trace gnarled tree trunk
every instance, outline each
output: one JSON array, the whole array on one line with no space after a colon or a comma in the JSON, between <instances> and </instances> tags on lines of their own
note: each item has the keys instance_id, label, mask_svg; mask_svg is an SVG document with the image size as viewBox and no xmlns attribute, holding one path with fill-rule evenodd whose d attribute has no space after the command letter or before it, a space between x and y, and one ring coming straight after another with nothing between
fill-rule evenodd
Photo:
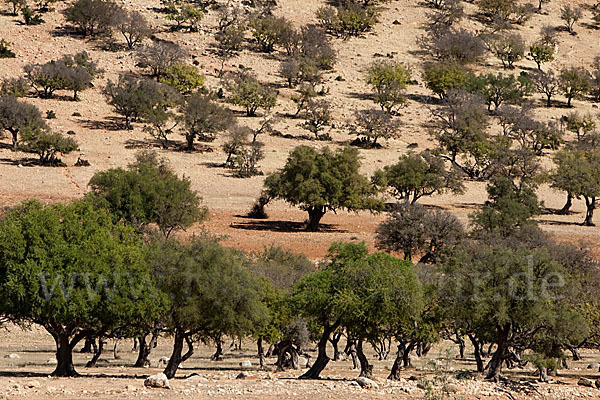
<instances>
[{"instance_id":1,"label":"gnarled tree trunk","mask_svg":"<svg viewBox=\"0 0 600 400\"><path fill-rule=\"evenodd\" d=\"M168 364L163 372L167 377L168 379L172 379L175 375L178 368L180 364L188 359L192 355L194 351L192 342L190 338L191 333L187 333L180 329L176 329L175 333L174 338L173 350ZM183 355L182 354L184 344L184 340L188 346L188 352Z\"/></svg>"},{"instance_id":2,"label":"gnarled tree trunk","mask_svg":"<svg viewBox=\"0 0 600 400\"><path fill-rule=\"evenodd\" d=\"M400 342L398 345L398 351L390 374L387 379L392 380L400 380L400 371L402 367L402 361L404 358L404 354L406 350L406 346L405 342Z\"/></svg>"},{"instance_id":3,"label":"gnarled tree trunk","mask_svg":"<svg viewBox=\"0 0 600 400\"><path fill-rule=\"evenodd\" d=\"M325 215L326 211L325 207L321 206L311 206L307 208L308 215L309 213L309 218L307 226L307 231L315 232L319 231L319 227L321 219Z\"/></svg>"},{"instance_id":4,"label":"gnarled tree trunk","mask_svg":"<svg viewBox=\"0 0 600 400\"><path fill-rule=\"evenodd\" d=\"M358 339L356 346L356 351L360 365L360 377L364 377L369 379L373 379L373 375L372 373L373 369L373 365L370 364L363 350L363 339Z\"/></svg>"},{"instance_id":5,"label":"gnarled tree trunk","mask_svg":"<svg viewBox=\"0 0 600 400\"><path fill-rule=\"evenodd\" d=\"M103 341L102 337L98 337L98 345L96 350L94 353L93 357L86 363L85 368L92 368L96 367L97 362L103 351L103 347L105 342Z\"/></svg>"},{"instance_id":6,"label":"gnarled tree trunk","mask_svg":"<svg viewBox=\"0 0 600 400\"><path fill-rule=\"evenodd\" d=\"M584 222L585 227L586 226L596 226L593 222L593 216L596 205L596 198L594 197L583 197L585 198L586 206L586 218Z\"/></svg>"},{"instance_id":7,"label":"gnarled tree trunk","mask_svg":"<svg viewBox=\"0 0 600 400\"><path fill-rule=\"evenodd\" d=\"M320 339L318 343L318 354L317 358L314 363L309 370L299 377L299 379L318 379L320 376L320 374L327 365L330 360L327 354L327 344L330 336L338 327L340 323L335 323L332 325L325 325L324 330Z\"/></svg>"}]
</instances>

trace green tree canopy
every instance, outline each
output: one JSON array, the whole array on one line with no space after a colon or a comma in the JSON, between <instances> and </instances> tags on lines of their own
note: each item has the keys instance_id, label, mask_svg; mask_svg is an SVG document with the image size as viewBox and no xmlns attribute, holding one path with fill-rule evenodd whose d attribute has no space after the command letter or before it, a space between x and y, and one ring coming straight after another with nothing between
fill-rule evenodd
<instances>
[{"instance_id":1,"label":"green tree canopy","mask_svg":"<svg viewBox=\"0 0 600 400\"><path fill-rule=\"evenodd\" d=\"M196 238L189 244L183 244L171 239L157 241L152 243L150 251L150 265L162 291L168 295L172 305L168 313L166 325L168 330L174 337L174 345L172 354L164 372L169 379L174 377L179 365L193 354L193 342L199 340L207 340L219 335L243 336L254 333L268 322L268 308L262 303L261 284L244 265L246 261L244 256L238 252L225 248L212 238ZM188 351L183 355L184 340L188 346Z\"/></svg>"},{"instance_id":2,"label":"green tree canopy","mask_svg":"<svg viewBox=\"0 0 600 400\"><path fill-rule=\"evenodd\" d=\"M411 153L402 155L397 163L386 167L382 170L377 171L373 179L381 185L387 186L391 188L394 196L400 199L413 204L422 197L436 194L442 194L447 191L457 194L463 193L464 188L461 177L462 173L456 167L446 168L444 159L427 152L423 152L419 154Z\"/></svg>"},{"instance_id":3,"label":"green tree canopy","mask_svg":"<svg viewBox=\"0 0 600 400\"><path fill-rule=\"evenodd\" d=\"M148 317L159 312L164 300L155 287L146 262L143 244L133 229L113 219L106 211L94 208L90 202L77 201L68 205L60 204L45 206L36 201L28 201L9 211L0 222L0 308L3 314L22 324L34 323L42 326L52 335L56 343L56 355L58 363L52 375L61 376L76 376L72 358L72 352L77 343L88 335L99 334Z\"/></svg>"},{"instance_id":4,"label":"green tree canopy","mask_svg":"<svg viewBox=\"0 0 600 400\"><path fill-rule=\"evenodd\" d=\"M179 178L164 159L160 159L156 153L150 152L142 152L137 154L135 162L129 165L127 169L119 168L98 172L91 179L89 183L91 190L89 196L98 204L109 209L118 218L129 222L141 228L146 225L152 223L156 224L163 235L167 237L175 230L186 229L195 223L204 221L208 215L207 209L201 205L202 198L191 188L191 182L187 177Z\"/></svg>"},{"instance_id":5,"label":"green tree canopy","mask_svg":"<svg viewBox=\"0 0 600 400\"><path fill-rule=\"evenodd\" d=\"M368 210L380 210L384 204L376 196L377 190L359 170L360 164L358 150L350 148L344 148L333 152L327 146L320 152L308 146L299 146L291 152L285 165L281 170L267 177L265 184L266 190L271 198L279 198L308 212L309 218L307 229L313 231L319 230L319 222L328 210L335 211L339 209L345 209L349 211Z\"/></svg>"}]
</instances>

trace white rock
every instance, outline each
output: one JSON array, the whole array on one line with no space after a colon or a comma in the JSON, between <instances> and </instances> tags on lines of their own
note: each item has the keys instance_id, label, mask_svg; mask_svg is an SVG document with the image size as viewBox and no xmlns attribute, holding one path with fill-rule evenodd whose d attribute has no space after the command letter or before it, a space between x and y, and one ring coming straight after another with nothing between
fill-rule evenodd
<instances>
[{"instance_id":1,"label":"white rock","mask_svg":"<svg viewBox=\"0 0 600 400\"><path fill-rule=\"evenodd\" d=\"M4 359L5 358L12 359L20 359L21 357L17 354L12 353L12 354L5 355Z\"/></svg>"},{"instance_id":2,"label":"white rock","mask_svg":"<svg viewBox=\"0 0 600 400\"><path fill-rule=\"evenodd\" d=\"M147 378L144 382L144 386L148 387L157 388L161 388L170 389L170 387L168 379L164 373L158 373L160 374L153 375Z\"/></svg>"},{"instance_id":3,"label":"white rock","mask_svg":"<svg viewBox=\"0 0 600 400\"><path fill-rule=\"evenodd\" d=\"M51 365L55 365L57 364L57 360L56 358L52 358L47 360L46 364Z\"/></svg>"},{"instance_id":4,"label":"white rock","mask_svg":"<svg viewBox=\"0 0 600 400\"><path fill-rule=\"evenodd\" d=\"M356 381L362 388L367 389L372 389L370 388L376 389L378 388L378 384L374 381L370 379L363 377L357 377Z\"/></svg>"},{"instance_id":5,"label":"white rock","mask_svg":"<svg viewBox=\"0 0 600 400\"><path fill-rule=\"evenodd\" d=\"M246 360L239 362L240 367L245 368L251 368L252 366L252 365L251 361L247 360Z\"/></svg>"}]
</instances>

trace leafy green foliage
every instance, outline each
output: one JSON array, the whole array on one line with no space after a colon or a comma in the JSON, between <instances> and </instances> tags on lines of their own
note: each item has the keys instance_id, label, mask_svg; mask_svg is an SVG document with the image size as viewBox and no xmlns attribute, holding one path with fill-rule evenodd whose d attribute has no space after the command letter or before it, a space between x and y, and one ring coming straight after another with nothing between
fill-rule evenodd
<instances>
[{"instance_id":1,"label":"leafy green foliage","mask_svg":"<svg viewBox=\"0 0 600 400\"><path fill-rule=\"evenodd\" d=\"M17 150L19 135L23 135L25 132L32 133L42 131L47 129L47 125L42 116L40 111L36 106L26 103L18 101L15 96L4 96L0 98L0 129L3 131L8 131L12 137L13 149Z\"/></svg>"},{"instance_id":2,"label":"leafy green foliage","mask_svg":"<svg viewBox=\"0 0 600 400\"><path fill-rule=\"evenodd\" d=\"M195 223L204 221L208 216L207 208L201 205L201 198L195 191L191 190L191 181L187 178L179 178L173 171L164 159L159 159L157 153L147 152L140 152L136 157L136 161L129 165L127 169L118 168L96 173L89 182L91 192L88 196L99 205L107 208L118 218L129 222L141 228L151 223L156 224L163 235L167 237L175 231L188 228Z\"/></svg>"},{"instance_id":3,"label":"leafy green foliage","mask_svg":"<svg viewBox=\"0 0 600 400\"><path fill-rule=\"evenodd\" d=\"M142 241L133 229L113 219L106 211L95 209L89 202L79 201L66 205L59 204L44 206L36 201L28 201L8 212L0 222L0 256L2 269L0 286L2 311L18 322L39 324L49 332L56 340L58 364L53 374L60 376L75 376L71 353L75 345L86 335L102 334L109 330L156 313L163 303L162 296L156 290L145 259Z\"/></svg>"},{"instance_id":4,"label":"leafy green foliage","mask_svg":"<svg viewBox=\"0 0 600 400\"><path fill-rule=\"evenodd\" d=\"M146 69L150 69L152 76L158 79L164 75L168 69L172 67L174 64L182 62L184 58L186 58L188 54L185 50L175 43L164 41L154 41L152 44L144 46L137 51L136 58L138 67Z\"/></svg>"},{"instance_id":5,"label":"leafy green foliage","mask_svg":"<svg viewBox=\"0 0 600 400\"><path fill-rule=\"evenodd\" d=\"M419 199L424 196L430 196L434 194L442 194L448 191L457 194L463 193L464 188L461 178L461 173L454 168L447 169L443 159L428 152L423 152L419 154L410 153L402 155L397 163L386 167L382 170L377 171L374 177L378 184L390 187L394 196L400 199L413 204Z\"/></svg>"},{"instance_id":6,"label":"leafy green foliage","mask_svg":"<svg viewBox=\"0 0 600 400\"><path fill-rule=\"evenodd\" d=\"M541 70L541 65L544 63L550 62L554 60L554 47L550 44L542 42L536 42L530 45L529 52L529 56L535 61L537 65L539 70Z\"/></svg>"},{"instance_id":7,"label":"leafy green foliage","mask_svg":"<svg viewBox=\"0 0 600 400\"><path fill-rule=\"evenodd\" d=\"M194 146L194 140L209 141L214 140L216 134L226 130L233 126L235 122L235 118L232 112L214 101L211 96L205 95L197 91L187 99L182 111L183 111L184 134L186 138L187 146L187 150L193 150Z\"/></svg>"},{"instance_id":8,"label":"leafy green foliage","mask_svg":"<svg viewBox=\"0 0 600 400\"><path fill-rule=\"evenodd\" d=\"M154 242L150 251L150 265L162 291L166 293L172 305L167 315L166 327L174 336L174 350L164 374L172 379L180 363L189 357L193 351L192 343L200 339L206 340L219 335L244 336L260 330L268 320L268 309L262 302L262 285L245 266L246 261L243 255L233 250L222 247L216 240L209 238L196 238L189 244L185 245L173 240ZM190 352L183 356L181 354L184 339L189 342Z\"/></svg>"},{"instance_id":9,"label":"leafy green foliage","mask_svg":"<svg viewBox=\"0 0 600 400\"><path fill-rule=\"evenodd\" d=\"M486 370L488 379L497 379L507 355L507 349L512 348L520 350L535 349L540 342L552 339L557 343L568 338L576 340L586 333L586 323L563 299L575 288L566 267L554 260L545 248L530 249L520 244L513 248L497 244L489 247L478 243L457 252L444 266L444 278L441 282L441 299L451 318L470 327L476 336L498 345Z\"/></svg>"},{"instance_id":10,"label":"leafy green foliage","mask_svg":"<svg viewBox=\"0 0 600 400\"><path fill-rule=\"evenodd\" d=\"M577 198L583 197L585 201L587 209L586 217L584 223L587 226L593 226L593 215L597 198L600 197L600 150L587 150L566 149L557 153L554 159L556 166L551 175L552 186L556 188L570 193Z\"/></svg>"},{"instance_id":11,"label":"leafy green foliage","mask_svg":"<svg viewBox=\"0 0 600 400\"><path fill-rule=\"evenodd\" d=\"M317 18L322 26L331 33L346 38L353 36L359 36L364 33L370 31L374 25L378 22L378 12L374 6L364 6L354 2L346 2L338 7L322 7L317 12Z\"/></svg>"},{"instance_id":12,"label":"leafy green foliage","mask_svg":"<svg viewBox=\"0 0 600 400\"><path fill-rule=\"evenodd\" d=\"M389 113L395 112L400 108L406 105L407 101L404 92L411 79L410 70L401 63L393 62L374 62L367 70L365 76L366 81L371 87L374 92L373 100L382 107L380 108Z\"/></svg>"},{"instance_id":13,"label":"leafy green foliage","mask_svg":"<svg viewBox=\"0 0 600 400\"><path fill-rule=\"evenodd\" d=\"M67 21L75 25L80 33L85 37L90 36L94 37L108 34L117 16L124 11L121 7L112 1L108 0L76 0L72 5L66 8L63 12Z\"/></svg>"},{"instance_id":14,"label":"leafy green foliage","mask_svg":"<svg viewBox=\"0 0 600 400\"><path fill-rule=\"evenodd\" d=\"M440 97L440 99L444 99L447 95L448 91L460 89L466 84L468 77L468 72L464 67L456 63L438 62L426 64L425 67L423 78L427 87Z\"/></svg>"},{"instance_id":15,"label":"leafy green foliage","mask_svg":"<svg viewBox=\"0 0 600 400\"><path fill-rule=\"evenodd\" d=\"M320 219L329 210L345 209L349 211L368 210L379 210L382 206L382 202L374 196L377 191L369 182L367 178L359 173L360 164L357 150L350 148L341 149L335 152L326 147L320 153L308 146L299 146L290 153L284 167L279 171L267 177L265 184L265 188L271 198L280 198L295 206L298 206L309 213L308 230L318 230Z\"/></svg>"},{"instance_id":16,"label":"leafy green foliage","mask_svg":"<svg viewBox=\"0 0 600 400\"><path fill-rule=\"evenodd\" d=\"M464 241L466 235L465 231L459 220L451 214L445 211L430 211L418 204L399 203L394 207L393 211L384 222L379 225L377 229L376 244L377 248L390 252L402 252L404 260L412 260L414 256L420 255L419 263L434 263Z\"/></svg>"},{"instance_id":17,"label":"leafy green foliage","mask_svg":"<svg viewBox=\"0 0 600 400\"><path fill-rule=\"evenodd\" d=\"M78 149L78 144L73 138L64 136L59 133L46 130L40 130L36 131L27 131L22 134L22 139L19 148L23 152L38 154L41 165L58 166L64 165L58 155L63 155L68 154Z\"/></svg>"},{"instance_id":18,"label":"leafy green foliage","mask_svg":"<svg viewBox=\"0 0 600 400\"><path fill-rule=\"evenodd\" d=\"M173 87L182 94L189 94L196 89L204 87L204 77L200 74L195 66L188 65L179 63L175 63L165 71L165 75L160 78L159 81L167 84Z\"/></svg>"},{"instance_id":19,"label":"leafy green foliage","mask_svg":"<svg viewBox=\"0 0 600 400\"><path fill-rule=\"evenodd\" d=\"M568 101L567 106L571 106L572 99L581 99L591 90L591 81L589 72L582 67L566 67L561 70L558 78L560 83L560 86L564 94Z\"/></svg>"},{"instance_id":20,"label":"leafy green foliage","mask_svg":"<svg viewBox=\"0 0 600 400\"><path fill-rule=\"evenodd\" d=\"M531 224L535 224L532 218L540 214L541 212L537 196L531 186L523 182L519 185L515 184L511 179L504 177L495 177L487 187L489 199L484 205L482 210L471 215L471 220L475 231L479 231L504 237L508 237L518 229Z\"/></svg>"},{"instance_id":21,"label":"leafy green foliage","mask_svg":"<svg viewBox=\"0 0 600 400\"><path fill-rule=\"evenodd\" d=\"M246 73L241 73L233 76L228 82L231 93L230 100L232 104L244 107L248 117L255 116L258 109L261 108L269 110L277 104L277 92L260 83L256 78Z\"/></svg>"},{"instance_id":22,"label":"leafy green foliage","mask_svg":"<svg viewBox=\"0 0 600 400\"><path fill-rule=\"evenodd\" d=\"M2 39L0 39L0 58L15 58L16 54L9 48L9 44L6 40Z\"/></svg>"},{"instance_id":23,"label":"leafy green foliage","mask_svg":"<svg viewBox=\"0 0 600 400\"><path fill-rule=\"evenodd\" d=\"M355 120L353 128L350 133L358 136L356 143L360 146L370 148L374 148L378 146L377 139L391 139L400 137L401 134L400 129L401 123L384 111L375 109L366 109L362 110L356 110L354 113Z\"/></svg>"}]
</instances>

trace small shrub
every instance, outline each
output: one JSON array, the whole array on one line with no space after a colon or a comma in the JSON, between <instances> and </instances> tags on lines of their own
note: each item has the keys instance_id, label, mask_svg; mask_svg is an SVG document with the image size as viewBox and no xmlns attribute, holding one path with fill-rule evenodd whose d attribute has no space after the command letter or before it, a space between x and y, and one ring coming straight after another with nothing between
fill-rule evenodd
<instances>
[{"instance_id":1,"label":"small shrub","mask_svg":"<svg viewBox=\"0 0 600 400\"><path fill-rule=\"evenodd\" d=\"M113 23L117 20L117 16L125 12L121 7L112 1L108 0L76 0L72 5L64 10L64 14L67 22L74 24L81 35L94 37L104 35L109 33Z\"/></svg>"},{"instance_id":2,"label":"small shrub","mask_svg":"<svg viewBox=\"0 0 600 400\"><path fill-rule=\"evenodd\" d=\"M331 140L330 136L326 133L322 135L321 131L331 122L331 107L330 103L324 100L316 100L310 99L305 107L302 117L305 121L301 126L312 133L315 137L316 140Z\"/></svg>"},{"instance_id":3,"label":"small shrub","mask_svg":"<svg viewBox=\"0 0 600 400\"><path fill-rule=\"evenodd\" d=\"M51 110L48 110L46 113L46 119L56 119L57 117L55 111Z\"/></svg>"},{"instance_id":4,"label":"small shrub","mask_svg":"<svg viewBox=\"0 0 600 400\"><path fill-rule=\"evenodd\" d=\"M30 86L29 82L24 78L8 78L2 82L0 89L0 96L5 96L22 97L26 96L29 92Z\"/></svg>"},{"instance_id":5,"label":"small shrub","mask_svg":"<svg viewBox=\"0 0 600 400\"><path fill-rule=\"evenodd\" d=\"M353 36L358 36L366 32L370 31L377 22L378 13L374 6L365 6L352 2L348 2L336 8L327 6L320 8L317 12L317 18L322 26L330 33L347 38Z\"/></svg>"},{"instance_id":6,"label":"small shrub","mask_svg":"<svg viewBox=\"0 0 600 400\"><path fill-rule=\"evenodd\" d=\"M564 21L567 31L572 34L575 34L574 27L575 23L581 19L583 15L581 8L577 7L572 7L570 4L560 8L560 18Z\"/></svg>"},{"instance_id":7,"label":"small shrub","mask_svg":"<svg viewBox=\"0 0 600 400\"><path fill-rule=\"evenodd\" d=\"M275 106L277 102L277 92L263 85L254 77L246 73L235 74L229 81L228 84L231 95L230 99L231 103L245 108L248 117L255 116L258 109L261 108L269 110Z\"/></svg>"},{"instance_id":8,"label":"small shrub","mask_svg":"<svg viewBox=\"0 0 600 400\"><path fill-rule=\"evenodd\" d=\"M170 85L182 94L189 94L196 89L204 87L204 77L199 73L197 68L193 66L180 63L175 63L165 71L165 75L160 78L160 82Z\"/></svg>"},{"instance_id":9,"label":"small shrub","mask_svg":"<svg viewBox=\"0 0 600 400\"><path fill-rule=\"evenodd\" d=\"M21 9L25 25L39 25L43 23L44 23L44 21L39 14L37 14L27 6L26 6Z\"/></svg>"},{"instance_id":10,"label":"small shrub","mask_svg":"<svg viewBox=\"0 0 600 400\"><path fill-rule=\"evenodd\" d=\"M408 84L411 80L410 70L401 63L389 61L390 62L375 62L366 70L366 81L372 88L374 92L374 96L373 100L385 111L389 113L393 113L407 104L405 94L405 90Z\"/></svg>"},{"instance_id":11,"label":"small shrub","mask_svg":"<svg viewBox=\"0 0 600 400\"><path fill-rule=\"evenodd\" d=\"M78 112L75 112L71 115L74 117L81 117L82 115L82 114Z\"/></svg>"},{"instance_id":12,"label":"small shrub","mask_svg":"<svg viewBox=\"0 0 600 400\"><path fill-rule=\"evenodd\" d=\"M58 133L43 130L32 132L24 132L22 140L23 144L19 147L23 151L29 153L38 154L41 165L58 166L64 166L59 156L67 154L78 149L78 144L74 139L66 137Z\"/></svg>"},{"instance_id":13,"label":"small shrub","mask_svg":"<svg viewBox=\"0 0 600 400\"><path fill-rule=\"evenodd\" d=\"M9 48L9 43L3 39L0 39L0 58L15 58L16 54Z\"/></svg>"}]
</instances>

